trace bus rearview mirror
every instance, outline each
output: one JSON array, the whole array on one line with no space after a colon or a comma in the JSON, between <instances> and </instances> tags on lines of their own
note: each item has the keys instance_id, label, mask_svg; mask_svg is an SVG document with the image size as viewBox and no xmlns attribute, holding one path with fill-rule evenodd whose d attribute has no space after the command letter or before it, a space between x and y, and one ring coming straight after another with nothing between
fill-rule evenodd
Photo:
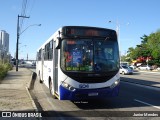
<instances>
[{"instance_id":1,"label":"bus rearview mirror","mask_svg":"<svg viewBox=\"0 0 160 120\"><path fill-rule=\"evenodd\" d=\"M61 45L61 41L62 41L61 37L57 37L56 44L56 49L60 49Z\"/></svg>"}]
</instances>

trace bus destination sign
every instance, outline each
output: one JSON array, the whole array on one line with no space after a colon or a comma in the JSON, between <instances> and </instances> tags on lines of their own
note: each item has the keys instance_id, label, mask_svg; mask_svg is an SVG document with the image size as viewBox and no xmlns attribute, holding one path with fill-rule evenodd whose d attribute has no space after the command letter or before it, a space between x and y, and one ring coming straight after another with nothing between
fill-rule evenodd
<instances>
[{"instance_id":1,"label":"bus destination sign","mask_svg":"<svg viewBox=\"0 0 160 120\"><path fill-rule=\"evenodd\" d=\"M77 27L68 27L67 29L66 27L65 34L67 36L82 36L86 37L84 36L88 37L88 36L103 37L112 36L116 34L115 31L107 29L108 30L104 29L99 29L101 28L97 29L93 28Z\"/></svg>"}]
</instances>

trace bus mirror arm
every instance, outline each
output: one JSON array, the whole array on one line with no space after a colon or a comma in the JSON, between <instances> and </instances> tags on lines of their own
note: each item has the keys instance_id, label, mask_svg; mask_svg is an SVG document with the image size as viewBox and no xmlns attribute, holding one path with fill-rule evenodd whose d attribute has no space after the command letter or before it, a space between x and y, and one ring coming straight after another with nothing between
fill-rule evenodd
<instances>
[{"instance_id":1,"label":"bus mirror arm","mask_svg":"<svg viewBox=\"0 0 160 120\"><path fill-rule=\"evenodd\" d=\"M61 37L57 37L56 45L56 49L60 49L62 40Z\"/></svg>"}]
</instances>

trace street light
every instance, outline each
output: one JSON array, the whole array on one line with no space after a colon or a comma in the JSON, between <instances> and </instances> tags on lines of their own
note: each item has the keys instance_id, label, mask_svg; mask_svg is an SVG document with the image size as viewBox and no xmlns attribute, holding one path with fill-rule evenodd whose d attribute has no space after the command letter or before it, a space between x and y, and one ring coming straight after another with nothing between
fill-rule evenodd
<instances>
[{"instance_id":1,"label":"street light","mask_svg":"<svg viewBox=\"0 0 160 120\"><path fill-rule=\"evenodd\" d=\"M116 23L116 31L119 42L120 55L120 62L121 60L121 51L120 38L120 25L123 25L119 23L119 21L114 22L110 21L107 22L110 23ZM127 24L122 24L125 25L129 25L129 21Z\"/></svg>"},{"instance_id":2,"label":"street light","mask_svg":"<svg viewBox=\"0 0 160 120\"><path fill-rule=\"evenodd\" d=\"M108 21L110 23L116 23L116 30L118 38L119 40L120 38L120 25L121 25L123 24L120 24L117 20L116 22ZM123 25L129 25L129 21L128 23L124 24Z\"/></svg>"},{"instance_id":3,"label":"street light","mask_svg":"<svg viewBox=\"0 0 160 120\"><path fill-rule=\"evenodd\" d=\"M41 26L41 24L32 24L34 25L30 25L26 28L20 33L18 34L20 35L30 27L33 26Z\"/></svg>"},{"instance_id":4,"label":"street light","mask_svg":"<svg viewBox=\"0 0 160 120\"><path fill-rule=\"evenodd\" d=\"M19 36L26 30L30 27L33 26L41 26L41 24L34 24L29 26L20 33L19 32L19 19L20 17L25 18L30 18L25 16L19 16L18 14L17 27L17 37L16 50L16 71L18 71L18 52L19 40Z\"/></svg>"}]
</instances>

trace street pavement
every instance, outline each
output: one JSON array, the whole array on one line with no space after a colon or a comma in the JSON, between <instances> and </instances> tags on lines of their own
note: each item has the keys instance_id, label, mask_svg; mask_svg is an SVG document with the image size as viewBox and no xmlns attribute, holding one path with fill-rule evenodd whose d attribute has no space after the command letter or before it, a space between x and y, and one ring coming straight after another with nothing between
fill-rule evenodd
<instances>
[{"instance_id":1,"label":"street pavement","mask_svg":"<svg viewBox=\"0 0 160 120\"><path fill-rule=\"evenodd\" d=\"M35 111L36 109L36 107L29 93L28 89L30 86L30 85L32 78L32 73L29 69L23 68L18 68L20 69L16 72L15 68L12 69L14 70L9 71L7 75L4 79L0 81L0 111Z\"/></svg>"},{"instance_id":2,"label":"street pavement","mask_svg":"<svg viewBox=\"0 0 160 120\"><path fill-rule=\"evenodd\" d=\"M0 81L0 111L36 111L36 106L30 94L29 93L28 88L29 90L31 83L32 85L32 78L33 72L30 70L26 68L23 68L19 67L19 71L17 73L14 67L13 70L9 71L7 76L3 79L5 80ZM123 77L123 81L131 82L135 81L135 78L134 80L127 78L124 79L124 75ZM149 84L149 82L154 82L152 81L147 81L147 86L152 85L153 87L153 84ZM156 87L159 87L160 83L160 81L156 81L157 84L155 85L159 85ZM135 73L135 74L130 76L134 77L135 77L136 74L138 74L140 73ZM138 84L138 80L137 81L136 79L136 84ZM128 77L130 77L129 76L125 76ZM141 82L140 79L139 81Z\"/></svg>"},{"instance_id":3,"label":"street pavement","mask_svg":"<svg viewBox=\"0 0 160 120\"><path fill-rule=\"evenodd\" d=\"M142 85L156 88L160 88L160 78L159 80L160 76L160 72L158 71L136 71L131 75L121 75L121 81L132 83Z\"/></svg>"}]
</instances>

